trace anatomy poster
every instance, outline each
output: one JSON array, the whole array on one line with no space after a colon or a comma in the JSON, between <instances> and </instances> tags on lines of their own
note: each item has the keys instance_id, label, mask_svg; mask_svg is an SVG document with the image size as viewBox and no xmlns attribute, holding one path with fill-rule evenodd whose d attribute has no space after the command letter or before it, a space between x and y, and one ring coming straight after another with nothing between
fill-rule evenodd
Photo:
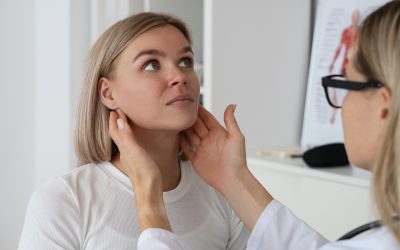
<instances>
[{"instance_id":1,"label":"anatomy poster","mask_svg":"<svg viewBox=\"0 0 400 250\"><path fill-rule=\"evenodd\" d=\"M330 107L327 102L321 80L321 77L332 74L343 74L348 62L349 57L353 50L359 27L365 17L374 10L386 2L388 0L318 0L317 4L311 55L310 66L307 88L307 92L303 122L301 146L304 149L324 144L338 142L343 142L342 124L341 117L341 110Z\"/></svg>"}]
</instances>

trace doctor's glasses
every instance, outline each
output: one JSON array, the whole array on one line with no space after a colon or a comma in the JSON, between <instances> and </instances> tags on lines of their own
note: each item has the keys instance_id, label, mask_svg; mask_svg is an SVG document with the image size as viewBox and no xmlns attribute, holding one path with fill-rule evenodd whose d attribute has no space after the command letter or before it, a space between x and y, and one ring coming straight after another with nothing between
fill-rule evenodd
<instances>
[{"instance_id":1,"label":"doctor's glasses","mask_svg":"<svg viewBox=\"0 0 400 250\"><path fill-rule=\"evenodd\" d=\"M375 81L365 82L349 81L345 79L343 75L329 75L322 78L322 85L324 89L327 100L330 106L334 108L341 108L345 97L349 91L358 91L363 90L367 88L379 88L384 87L382 83Z\"/></svg>"}]
</instances>

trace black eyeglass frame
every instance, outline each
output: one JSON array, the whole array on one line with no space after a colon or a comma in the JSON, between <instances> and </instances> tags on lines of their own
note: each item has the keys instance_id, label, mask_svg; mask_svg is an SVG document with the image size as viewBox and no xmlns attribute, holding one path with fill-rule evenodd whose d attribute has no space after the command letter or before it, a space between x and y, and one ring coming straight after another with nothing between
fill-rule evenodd
<instances>
[{"instance_id":1,"label":"black eyeglass frame","mask_svg":"<svg viewBox=\"0 0 400 250\"><path fill-rule=\"evenodd\" d=\"M326 98L330 106L340 109L342 107L336 105L332 103L329 97L328 88L329 87L343 89L345 89L353 91L359 91L368 88L380 88L384 86L383 84L377 81L362 82L345 80L333 79L335 77L345 77L342 75L335 74L333 75L329 75L322 78L322 85L324 88Z\"/></svg>"}]
</instances>

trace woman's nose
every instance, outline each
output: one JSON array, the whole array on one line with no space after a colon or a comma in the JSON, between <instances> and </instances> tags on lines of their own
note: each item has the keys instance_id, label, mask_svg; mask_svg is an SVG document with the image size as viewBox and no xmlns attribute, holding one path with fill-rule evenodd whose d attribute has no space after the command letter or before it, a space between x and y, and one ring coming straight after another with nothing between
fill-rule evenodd
<instances>
[{"instance_id":1,"label":"woman's nose","mask_svg":"<svg viewBox=\"0 0 400 250\"><path fill-rule=\"evenodd\" d=\"M187 77L185 73L181 68L177 67L173 67L170 71L169 73L168 82L168 86L171 87L176 85L185 84L187 83Z\"/></svg>"}]
</instances>

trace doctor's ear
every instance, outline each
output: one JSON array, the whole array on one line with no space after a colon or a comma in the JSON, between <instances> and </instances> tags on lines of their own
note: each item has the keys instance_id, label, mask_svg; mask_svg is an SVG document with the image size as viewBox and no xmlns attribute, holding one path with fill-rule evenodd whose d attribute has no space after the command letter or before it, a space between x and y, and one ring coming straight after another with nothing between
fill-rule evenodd
<instances>
[{"instance_id":1,"label":"doctor's ear","mask_svg":"<svg viewBox=\"0 0 400 250\"><path fill-rule=\"evenodd\" d=\"M115 100L113 97L112 92L112 84L110 80L105 77L101 77L99 80L98 85L98 93L100 97L103 104L107 107L112 110L115 110L117 107Z\"/></svg>"},{"instance_id":2,"label":"doctor's ear","mask_svg":"<svg viewBox=\"0 0 400 250\"><path fill-rule=\"evenodd\" d=\"M381 102L381 106L379 114L381 119L384 120L386 120L388 116L389 111L391 104L392 98L390 90L385 87L379 89L380 98Z\"/></svg>"}]
</instances>

